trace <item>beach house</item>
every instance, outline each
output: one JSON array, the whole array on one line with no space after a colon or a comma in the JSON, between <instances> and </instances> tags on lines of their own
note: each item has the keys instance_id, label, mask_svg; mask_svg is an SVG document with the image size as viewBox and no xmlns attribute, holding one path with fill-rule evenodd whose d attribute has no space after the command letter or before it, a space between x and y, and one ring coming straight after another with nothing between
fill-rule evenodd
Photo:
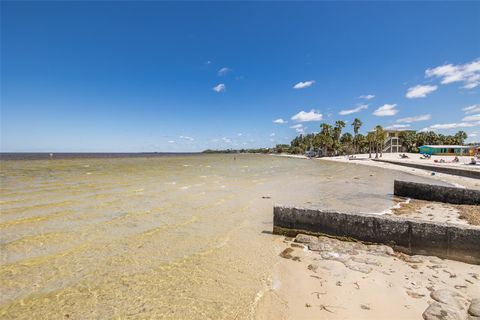
<instances>
[{"instance_id":1,"label":"beach house","mask_svg":"<svg viewBox=\"0 0 480 320\"><path fill-rule=\"evenodd\" d=\"M402 152L406 151L403 146L403 142L401 136L401 132L408 131L416 132L413 130L385 130L386 138L384 143L384 147L383 152L391 153Z\"/></svg>"},{"instance_id":2,"label":"beach house","mask_svg":"<svg viewBox=\"0 0 480 320\"><path fill-rule=\"evenodd\" d=\"M423 154L451 156L451 155L462 156L472 156L478 152L478 148L470 146L452 145L426 145L419 147L419 153Z\"/></svg>"}]
</instances>

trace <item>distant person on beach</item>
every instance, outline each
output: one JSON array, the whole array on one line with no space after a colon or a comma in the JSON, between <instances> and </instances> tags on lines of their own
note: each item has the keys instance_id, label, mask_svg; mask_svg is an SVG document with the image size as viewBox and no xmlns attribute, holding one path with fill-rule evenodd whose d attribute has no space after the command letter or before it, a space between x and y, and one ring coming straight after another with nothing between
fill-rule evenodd
<instances>
[{"instance_id":1,"label":"distant person on beach","mask_svg":"<svg viewBox=\"0 0 480 320\"><path fill-rule=\"evenodd\" d=\"M472 165L476 165L477 163L476 159L472 157L470 163L468 164Z\"/></svg>"},{"instance_id":2,"label":"distant person on beach","mask_svg":"<svg viewBox=\"0 0 480 320\"><path fill-rule=\"evenodd\" d=\"M456 157L451 161L454 163L458 163L459 161L459 160L458 156L454 156Z\"/></svg>"}]
</instances>

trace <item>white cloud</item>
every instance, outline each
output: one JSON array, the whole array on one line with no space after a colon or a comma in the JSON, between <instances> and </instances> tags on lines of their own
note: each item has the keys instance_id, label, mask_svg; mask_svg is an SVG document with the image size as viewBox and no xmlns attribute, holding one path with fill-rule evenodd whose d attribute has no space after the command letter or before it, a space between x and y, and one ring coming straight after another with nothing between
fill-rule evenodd
<instances>
[{"instance_id":1,"label":"white cloud","mask_svg":"<svg viewBox=\"0 0 480 320\"><path fill-rule=\"evenodd\" d=\"M270 136L273 137L275 136L275 133L271 133Z\"/></svg>"},{"instance_id":2,"label":"white cloud","mask_svg":"<svg viewBox=\"0 0 480 320\"><path fill-rule=\"evenodd\" d=\"M411 117L401 118L396 120L397 123L410 123L414 122L430 120L431 116L430 114L426 114L424 115L420 115Z\"/></svg>"},{"instance_id":3,"label":"white cloud","mask_svg":"<svg viewBox=\"0 0 480 320\"><path fill-rule=\"evenodd\" d=\"M473 105L466 107L462 109L465 113L466 114L470 114L478 112L480 112L480 104L477 104Z\"/></svg>"},{"instance_id":4,"label":"white cloud","mask_svg":"<svg viewBox=\"0 0 480 320\"><path fill-rule=\"evenodd\" d=\"M462 121L480 121L480 114L476 114L474 115L470 115L463 118Z\"/></svg>"},{"instance_id":5,"label":"white cloud","mask_svg":"<svg viewBox=\"0 0 480 320\"><path fill-rule=\"evenodd\" d=\"M307 88L313 85L315 82L314 80L310 80L308 81L300 82L294 85L293 88L296 89L300 89Z\"/></svg>"},{"instance_id":6,"label":"white cloud","mask_svg":"<svg viewBox=\"0 0 480 320\"><path fill-rule=\"evenodd\" d=\"M226 89L226 88L225 84L221 83L214 87L213 88L214 91L220 93L220 92L224 92Z\"/></svg>"},{"instance_id":7,"label":"white cloud","mask_svg":"<svg viewBox=\"0 0 480 320\"><path fill-rule=\"evenodd\" d=\"M226 143L231 143L232 141L232 140L226 137L222 137L221 140Z\"/></svg>"},{"instance_id":8,"label":"white cloud","mask_svg":"<svg viewBox=\"0 0 480 320\"><path fill-rule=\"evenodd\" d=\"M239 136L239 137L243 135L242 133L238 133L237 136Z\"/></svg>"},{"instance_id":9,"label":"white cloud","mask_svg":"<svg viewBox=\"0 0 480 320\"><path fill-rule=\"evenodd\" d=\"M430 128L435 129L449 129L456 128L473 127L480 124L480 123L473 123L463 122L461 123L456 123L442 124L438 124L430 126Z\"/></svg>"},{"instance_id":10,"label":"white cloud","mask_svg":"<svg viewBox=\"0 0 480 320\"><path fill-rule=\"evenodd\" d=\"M384 104L384 105L380 107L373 112L374 115L379 116L393 116L398 113L399 110L398 110L394 108L398 105L396 104Z\"/></svg>"},{"instance_id":11,"label":"white cloud","mask_svg":"<svg viewBox=\"0 0 480 320\"><path fill-rule=\"evenodd\" d=\"M273 122L277 124L284 124L289 123L281 118L279 118L273 121Z\"/></svg>"},{"instance_id":12,"label":"white cloud","mask_svg":"<svg viewBox=\"0 0 480 320\"><path fill-rule=\"evenodd\" d=\"M169 141L167 142L169 143L175 143L175 141L171 140Z\"/></svg>"},{"instance_id":13,"label":"white cloud","mask_svg":"<svg viewBox=\"0 0 480 320\"><path fill-rule=\"evenodd\" d=\"M410 124L392 124L394 125L387 126L386 129L395 129L399 130L404 129L408 129L410 126Z\"/></svg>"},{"instance_id":14,"label":"white cloud","mask_svg":"<svg viewBox=\"0 0 480 320\"><path fill-rule=\"evenodd\" d=\"M218 75L221 76L225 75L231 71L231 69L227 67L225 67L221 68L218 72Z\"/></svg>"},{"instance_id":15,"label":"white cloud","mask_svg":"<svg viewBox=\"0 0 480 320\"><path fill-rule=\"evenodd\" d=\"M448 84L456 82L463 82L463 88L472 89L480 85L480 58L471 62L462 65L458 65L448 64L436 67L431 69L427 69L425 72L426 77L435 77L440 78L442 84Z\"/></svg>"},{"instance_id":16,"label":"white cloud","mask_svg":"<svg viewBox=\"0 0 480 320\"><path fill-rule=\"evenodd\" d=\"M368 105L362 104L358 105L357 106L357 107L352 109L342 110L338 113L341 115L347 115L355 113L360 112L360 111L368 108Z\"/></svg>"},{"instance_id":17,"label":"white cloud","mask_svg":"<svg viewBox=\"0 0 480 320\"><path fill-rule=\"evenodd\" d=\"M302 111L296 114L291 117L291 120L298 122L320 121L321 121L323 117L322 114L317 111L312 109L312 110L308 112Z\"/></svg>"},{"instance_id":18,"label":"white cloud","mask_svg":"<svg viewBox=\"0 0 480 320\"><path fill-rule=\"evenodd\" d=\"M468 122L454 123L436 124L423 129L420 131L430 131L446 129L465 128L470 127L474 127L480 125L480 121L476 122Z\"/></svg>"},{"instance_id":19,"label":"white cloud","mask_svg":"<svg viewBox=\"0 0 480 320\"><path fill-rule=\"evenodd\" d=\"M433 85L419 85L409 88L406 94L406 97L410 99L419 98L423 98L427 96L429 94L437 90L439 86Z\"/></svg>"},{"instance_id":20,"label":"white cloud","mask_svg":"<svg viewBox=\"0 0 480 320\"><path fill-rule=\"evenodd\" d=\"M191 137L187 136L179 136L180 139L189 140L190 141L194 141L195 139Z\"/></svg>"},{"instance_id":21,"label":"white cloud","mask_svg":"<svg viewBox=\"0 0 480 320\"><path fill-rule=\"evenodd\" d=\"M306 127L302 127L304 126L301 124L295 124L297 125L290 126L290 128L295 129L296 132L302 134L305 132Z\"/></svg>"},{"instance_id":22,"label":"white cloud","mask_svg":"<svg viewBox=\"0 0 480 320\"><path fill-rule=\"evenodd\" d=\"M371 100L371 99L375 98L375 95L371 94L366 94L368 95L363 95L359 96L359 98L367 100Z\"/></svg>"}]
</instances>

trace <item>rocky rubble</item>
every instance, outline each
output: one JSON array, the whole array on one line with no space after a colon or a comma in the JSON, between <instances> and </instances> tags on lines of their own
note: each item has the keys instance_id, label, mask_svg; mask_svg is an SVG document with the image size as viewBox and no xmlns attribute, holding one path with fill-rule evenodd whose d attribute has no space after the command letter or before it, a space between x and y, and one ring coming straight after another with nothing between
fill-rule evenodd
<instances>
[{"instance_id":1,"label":"rocky rubble","mask_svg":"<svg viewBox=\"0 0 480 320\"><path fill-rule=\"evenodd\" d=\"M377 245L371 246L363 244L359 242L348 242L326 237L318 237L302 234L298 234L294 241L306 245L309 250L319 253L321 258L325 260L331 260L343 263L348 269L367 274L372 271L372 266L379 266L380 262L374 258L368 257L362 257L358 256L360 251L366 252L367 254L375 256L393 256L394 254L393 249L384 245Z\"/></svg>"},{"instance_id":2,"label":"rocky rubble","mask_svg":"<svg viewBox=\"0 0 480 320\"><path fill-rule=\"evenodd\" d=\"M449 320L476 320L480 319L480 299L478 298L472 299L463 295L457 291L446 289L441 289L432 292L430 296L434 300L422 315L425 320L436 320L440 319Z\"/></svg>"}]
</instances>

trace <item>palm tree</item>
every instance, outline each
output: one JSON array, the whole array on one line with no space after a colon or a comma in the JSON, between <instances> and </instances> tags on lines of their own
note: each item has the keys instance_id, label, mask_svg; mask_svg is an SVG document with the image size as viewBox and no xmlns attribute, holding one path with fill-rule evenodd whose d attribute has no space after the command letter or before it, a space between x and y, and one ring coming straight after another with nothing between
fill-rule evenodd
<instances>
[{"instance_id":1,"label":"palm tree","mask_svg":"<svg viewBox=\"0 0 480 320\"><path fill-rule=\"evenodd\" d=\"M362 125L362 121L360 119L356 118L355 118L351 125L353 126L354 134L354 139L355 149L357 153L358 148L356 139L360 128Z\"/></svg>"},{"instance_id":2,"label":"palm tree","mask_svg":"<svg viewBox=\"0 0 480 320\"><path fill-rule=\"evenodd\" d=\"M463 145L465 140L468 138L467 133L464 131L458 131L455 135L454 137L456 141L459 145Z\"/></svg>"},{"instance_id":3,"label":"palm tree","mask_svg":"<svg viewBox=\"0 0 480 320\"><path fill-rule=\"evenodd\" d=\"M343 134L340 139L340 145L343 150L344 153L348 154L352 154L355 152L353 148L353 136L349 133L347 132Z\"/></svg>"},{"instance_id":4,"label":"palm tree","mask_svg":"<svg viewBox=\"0 0 480 320\"><path fill-rule=\"evenodd\" d=\"M366 138L369 144L369 158L372 158L372 146L375 142L375 135L373 131L367 134Z\"/></svg>"},{"instance_id":5,"label":"palm tree","mask_svg":"<svg viewBox=\"0 0 480 320\"><path fill-rule=\"evenodd\" d=\"M333 138L334 142L333 145L335 153L337 154L341 147L340 139L342 130L345 126L346 125L344 121L340 121L340 120L335 122L335 126L333 129Z\"/></svg>"},{"instance_id":6,"label":"palm tree","mask_svg":"<svg viewBox=\"0 0 480 320\"><path fill-rule=\"evenodd\" d=\"M344 133L341 137L340 141L344 144L351 144L353 142L353 138L351 134L347 132L348 133Z\"/></svg>"},{"instance_id":7,"label":"palm tree","mask_svg":"<svg viewBox=\"0 0 480 320\"><path fill-rule=\"evenodd\" d=\"M325 149L325 154L328 155L329 151L330 148L333 147L334 143L332 126L326 123L323 123L320 125L321 131L319 135L319 143L324 151Z\"/></svg>"},{"instance_id":8,"label":"palm tree","mask_svg":"<svg viewBox=\"0 0 480 320\"><path fill-rule=\"evenodd\" d=\"M337 129L335 136L335 137L338 141L340 138L342 129L346 126L345 122L340 120L339 120L335 122L335 129Z\"/></svg>"},{"instance_id":9,"label":"palm tree","mask_svg":"<svg viewBox=\"0 0 480 320\"><path fill-rule=\"evenodd\" d=\"M330 135L331 130L332 128L332 126L326 123L322 123L320 126L321 130L321 133L326 135Z\"/></svg>"},{"instance_id":10,"label":"palm tree","mask_svg":"<svg viewBox=\"0 0 480 320\"><path fill-rule=\"evenodd\" d=\"M366 137L367 136L365 136L360 133L359 133L355 139L353 140L356 145L357 149L357 153L362 153L365 151L366 154L367 152L368 141Z\"/></svg>"},{"instance_id":11,"label":"palm tree","mask_svg":"<svg viewBox=\"0 0 480 320\"><path fill-rule=\"evenodd\" d=\"M384 156L383 155L383 147L386 137L385 131L381 125L377 125L374 130L376 146L376 158L378 158L378 150L380 147L380 157Z\"/></svg>"},{"instance_id":12,"label":"palm tree","mask_svg":"<svg viewBox=\"0 0 480 320\"><path fill-rule=\"evenodd\" d=\"M402 145L406 148L407 152L418 152L418 149L416 148L417 144L417 135L415 132L411 131L402 131L401 133L400 131L400 136L402 143Z\"/></svg>"}]
</instances>

